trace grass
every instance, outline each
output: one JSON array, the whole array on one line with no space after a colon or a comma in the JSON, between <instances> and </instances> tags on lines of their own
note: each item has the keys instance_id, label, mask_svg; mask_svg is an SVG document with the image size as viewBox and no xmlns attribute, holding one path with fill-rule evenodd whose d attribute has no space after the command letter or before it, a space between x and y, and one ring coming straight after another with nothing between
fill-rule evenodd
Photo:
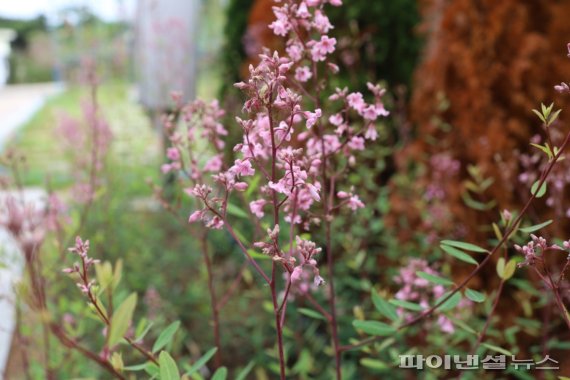
<instances>
[{"instance_id":1,"label":"grass","mask_svg":"<svg viewBox=\"0 0 570 380\"><path fill-rule=\"evenodd\" d=\"M51 186L57 189L67 186L72 180L70 165L61 141L63 137L58 129L58 117L64 113L82 120L81 109L81 102L88 97L87 89L78 87L71 87L53 97L22 127L13 140L8 143L8 147L19 151L25 154L27 163L23 181L26 186L44 186L47 177ZM129 85L123 82L113 82L101 85L98 91L98 100L101 112L110 125L114 136L110 156L112 165L120 168L125 182L132 183L144 182L146 177L157 178L157 169L160 163L159 140L158 135L152 130L148 119L131 94Z\"/></svg>"}]
</instances>

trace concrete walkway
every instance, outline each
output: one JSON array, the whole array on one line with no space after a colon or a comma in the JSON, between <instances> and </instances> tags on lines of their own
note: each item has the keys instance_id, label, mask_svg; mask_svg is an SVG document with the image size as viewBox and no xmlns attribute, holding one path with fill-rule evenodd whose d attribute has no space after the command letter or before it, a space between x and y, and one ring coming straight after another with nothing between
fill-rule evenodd
<instances>
[{"instance_id":1,"label":"concrete walkway","mask_svg":"<svg viewBox=\"0 0 570 380\"><path fill-rule=\"evenodd\" d=\"M3 379L10 350L13 333L16 326L15 313L15 304L14 283L20 279L23 268L23 261L17 246L7 231L0 227L0 262L6 266L0 269L0 379ZM63 86L59 84L48 83L46 84L35 84L8 86L0 89L0 153L2 153L3 147L13 134L40 109L48 98L63 90ZM26 189L23 195L26 203L39 208L43 207L46 195L44 191L39 189ZM4 217L6 211L4 205L6 197L15 195L10 193L0 192L0 220Z\"/></svg>"},{"instance_id":2,"label":"concrete walkway","mask_svg":"<svg viewBox=\"0 0 570 380\"><path fill-rule=\"evenodd\" d=\"M0 88L0 152L2 151L5 143L15 131L33 116L42 106L48 98L62 91L64 86L58 83L42 83L38 84L33 84L13 85Z\"/></svg>"}]
</instances>

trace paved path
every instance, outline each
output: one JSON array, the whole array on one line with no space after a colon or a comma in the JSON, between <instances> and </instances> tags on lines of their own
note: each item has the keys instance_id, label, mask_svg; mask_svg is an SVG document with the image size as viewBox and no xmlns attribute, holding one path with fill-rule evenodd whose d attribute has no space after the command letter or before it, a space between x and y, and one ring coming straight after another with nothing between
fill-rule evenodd
<instances>
[{"instance_id":1,"label":"paved path","mask_svg":"<svg viewBox=\"0 0 570 380\"><path fill-rule=\"evenodd\" d=\"M7 266L0 269L0 379L4 379L4 373L10 352L12 337L16 324L14 303L15 297L13 284L20 279L23 268L23 263L17 246L5 229L0 228L0 262ZM0 89L0 154L5 144L16 131L20 127L38 111L49 97L60 92L63 88L61 84L48 83L44 84L33 84L9 86ZM44 190L34 189L25 189L24 194L25 201L38 207L42 207L46 196ZM0 219L5 216L4 202L9 193L0 192Z\"/></svg>"},{"instance_id":2,"label":"paved path","mask_svg":"<svg viewBox=\"0 0 570 380\"><path fill-rule=\"evenodd\" d=\"M13 85L0 88L0 153L5 143L15 131L34 115L42 106L48 97L54 95L63 90L63 85L56 83L42 83L36 84Z\"/></svg>"}]
</instances>

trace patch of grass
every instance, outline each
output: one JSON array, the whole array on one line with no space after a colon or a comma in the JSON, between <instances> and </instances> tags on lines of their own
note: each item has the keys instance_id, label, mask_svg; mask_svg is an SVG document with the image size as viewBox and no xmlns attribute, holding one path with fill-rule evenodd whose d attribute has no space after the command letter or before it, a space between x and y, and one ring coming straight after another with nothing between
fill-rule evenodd
<instances>
[{"instance_id":1,"label":"patch of grass","mask_svg":"<svg viewBox=\"0 0 570 380\"><path fill-rule=\"evenodd\" d=\"M101 112L110 125L114 136L110 155L109 164L113 166L112 171L120 171L124 183L139 187L147 177L157 178L157 169L160 162L159 137L151 128L150 123L143 110L136 102L130 91L130 86L122 82L113 82L101 86L98 90L98 101ZM45 179L49 177L50 185L56 188L64 187L72 181L71 169L61 140L66 136L62 136L58 126L58 118L64 113L82 120L81 103L88 99L88 90L80 87L72 87L48 100L42 109L35 114L7 146L17 150L26 155L27 167L23 179L25 186L45 186Z\"/></svg>"}]
</instances>

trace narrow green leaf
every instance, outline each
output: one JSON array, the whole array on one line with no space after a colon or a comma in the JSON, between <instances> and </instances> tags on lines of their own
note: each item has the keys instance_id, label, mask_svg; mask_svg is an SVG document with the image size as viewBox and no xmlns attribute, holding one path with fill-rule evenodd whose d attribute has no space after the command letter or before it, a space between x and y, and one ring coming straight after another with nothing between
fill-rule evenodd
<instances>
[{"instance_id":1,"label":"narrow green leaf","mask_svg":"<svg viewBox=\"0 0 570 380\"><path fill-rule=\"evenodd\" d=\"M542 122L546 124L546 121L544 117L541 112L540 112L537 110L533 109L532 112L536 114Z\"/></svg>"},{"instance_id":2,"label":"narrow green leaf","mask_svg":"<svg viewBox=\"0 0 570 380\"><path fill-rule=\"evenodd\" d=\"M430 282L435 284L447 286L455 284L453 282L453 281L437 276L421 271L417 271L416 274L417 276Z\"/></svg>"},{"instance_id":3,"label":"narrow green leaf","mask_svg":"<svg viewBox=\"0 0 570 380\"><path fill-rule=\"evenodd\" d=\"M240 208L232 203L228 203L227 206L227 210L228 214L232 215L239 218L245 219L249 218L248 214Z\"/></svg>"},{"instance_id":4,"label":"narrow green leaf","mask_svg":"<svg viewBox=\"0 0 570 380\"><path fill-rule=\"evenodd\" d=\"M382 336L388 336L392 335L396 333L396 328L385 323L380 322L376 321L369 321L353 320L353 326L357 329L361 330L366 333L371 335Z\"/></svg>"},{"instance_id":5,"label":"narrow green leaf","mask_svg":"<svg viewBox=\"0 0 570 380\"><path fill-rule=\"evenodd\" d=\"M540 198L545 195L545 194L547 190L547 186L546 181L542 183L542 185L539 190L538 187L539 183L540 185L540 180L538 180L534 182L531 188L531 194L535 196L536 198Z\"/></svg>"},{"instance_id":6,"label":"narrow green leaf","mask_svg":"<svg viewBox=\"0 0 570 380\"><path fill-rule=\"evenodd\" d=\"M549 144L542 145L531 143L530 145L542 151L550 158L552 158L553 154L551 151L549 146L547 145Z\"/></svg>"},{"instance_id":7,"label":"narrow green leaf","mask_svg":"<svg viewBox=\"0 0 570 380\"><path fill-rule=\"evenodd\" d=\"M440 243L447 246L450 246L468 251L475 252L483 253L487 253L487 250L484 249L474 244L457 241L449 240L444 240Z\"/></svg>"},{"instance_id":8,"label":"narrow green leaf","mask_svg":"<svg viewBox=\"0 0 570 380\"><path fill-rule=\"evenodd\" d=\"M221 367L219 368L218 368L212 377L211 380L226 380L228 372L226 367Z\"/></svg>"},{"instance_id":9,"label":"narrow green leaf","mask_svg":"<svg viewBox=\"0 0 570 380\"><path fill-rule=\"evenodd\" d=\"M180 380L180 374L176 363L172 357L166 351L162 351L159 356L160 378L162 380Z\"/></svg>"},{"instance_id":10,"label":"narrow green leaf","mask_svg":"<svg viewBox=\"0 0 570 380\"><path fill-rule=\"evenodd\" d=\"M480 303L485 301L486 297L485 294L482 293L472 289L467 288L465 291L465 294L467 298L474 302Z\"/></svg>"},{"instance_id":11,"label":"narrow green leaf","mask_svg":"<svg viewBox=\"0 0 570 380\"><path fill-rule=\"evenodd\" d=\"M392 304L399 307L413 311L424 311L423 307L416 303L408 302L410 301L399 300L393 299L388 302Z\"/></svg>"},{"instance_id":12,"label":"narrow green leaf","mask_svg":"<svg viewBox=\"0 0 570 380\"><path fill-rule=\"evenodd\" d=\"M128 366L124 367L123 369L127 371L137 371L146 370L144 369L148 366L148 362L146 362L141 364Z\"/></svg>"},{"instance_id":13,"label":"narrow green leaf","mask_svg":"<svg viewBox=\"0 0 570 380\"><path fill-rule=\"evenodd\" d=\"M112 347L120 341L130 326L137 300L137 294L133 292L123 302L116 310L113 314L111 320L111 324L109 332L108 343L109 347Z\"/></svg>"},{"instance_id":14,"label":"narrow green leaf","mask_svg":"<svg viewBox=\"0 0 570 380\"><path fill-rule=\"evenodd\" d=\"M519 228L519 232L520 231L524 233L531 233L539 230L549 225L553 222L552 220L548 220L548 221L536 225L528 226L530 227Z\"/></svg>"},{"instance_id":15,"label":"narrow green leaf","mask_svg":"<svg viewBox=\"0 0 570 380\"><path fill-rule=\"evenodd\" d=\"M144 337L145 337L152 327L154 325L153 322L149 322L144 318L142 319L141 319L137 327L135 334L135 340L138 341L142 341Z\"/></svg>"},{"instance_id":16,"label":"narrow green leaf","mask_svg":"<svg viewBox=\"0 0 570 380\"><path fill-rule=\"evenodd\" d=\"M378 312L389 319L393 321L397 321L399 319L396 308L394 306L384 299L373 289L372 292L372 300L374 305Z\"/></svg>"},{"instance_id":17,"label":"narrow green leaf","mask_svg":"<svg viewBox=\"0 0 570 380\"><path fill-rule=\"evenodd\" d=\"M250 373L253 368L255 364L254 360L253 362L252 360L247 366L240 371L236 377L236 380L246 380L247 375Z\"/></svg>"},{"instance_id":18,"label":"narrow green leaf","mask_svg":"<svg viewBox=\"0 0 570 380\"><path fill-rule=\"evenodd\" d=\"M454 294L446 301L440 306L437 308L441 311L447 311L451 310L457 306L461 300L461 294L462 293L458 292ZM446 293L436 300L436 304L437 304L447 297L451 292L450 290L450 292L446 292Z\"/></svg>"},{"instance_id":19,"label":"narrow green leaf","mask_svg":"<svg viewBox=\"0 0 570 380\"><path fill-rule=\"evenodd\" d=\"M369 368L373 370L386 370L390 368L386 363L376 359L368 358L364 358L360 360L360 364L365 367Z\"/></svg>"},{"instance_id":20,"label":"narrow green leaf","mask_svg":"<svg viewBox=\"0 0 570 380\"><path fill-rule=\"evenodd\" d=\"M217 351L217 347L213 347L215 348L212 348L208 351L190 367L189 367L185 373L185 375L189 376L191 375L202 368L214 355Z\"/></svg>"},{"instance_id":21,"label":"narrow green leaf","mask_svg":"<svg viewBox=\"0 0 570 380\"><path fill-rule=\"evenodd\" d=\"M162 331L157 339L154 344L152 350L153 354L157 352L168 344L172 339L174 335L178 329L180 325L180 321L175 321L168 326Z\"/></svg>"},{"instance_id":22,"label":"narrow green leaf","mask_svg":"<svg viewBox=\"0 0 570 380\"><path fill-rule=\"evenodd\" d=\"M482 343L481 345L489 349L508 356L513 356L513 353L507 350L497 346L486 343Z\"/></svg>"},{"instance_id":23,"label":"narrow green leaf","mask_svg":"<svg viewBox=\"0 0 570 380\"><path fill-rule=\"evenodd\" d=\"M441 245L440 247L447 253L456 258L459 260L475 265L478 265L478 262L468 254L454 247L446 245Z\"/></svg>"},{"instance_id":24,"label":"narrow green leaf","mask_svg":"<svg viewBox=\"0 0 570 380\"><path fill-rule=\"evenodd\" d=\"M320 313L311 309L305 308L298 308L299 313L312 318L317 319L325 320L325 317Z\"/></svg>"}]
</instances>

